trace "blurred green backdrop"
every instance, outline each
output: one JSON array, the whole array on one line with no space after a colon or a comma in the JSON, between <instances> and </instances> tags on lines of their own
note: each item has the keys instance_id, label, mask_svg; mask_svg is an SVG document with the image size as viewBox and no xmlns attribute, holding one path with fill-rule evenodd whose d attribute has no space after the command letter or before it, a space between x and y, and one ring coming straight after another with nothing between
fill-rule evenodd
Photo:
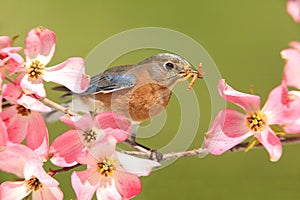
<instances>
[{"instance_id":1,"label":"blurred green backdrop","mask_svg":"<svg viewBox=\"0 0 300 200\"><path fill-rule=\"evenodd\" d=\"M88 1L30 0L15 0L5 1L1 0L0 35L21 35L15 45L22 45L27 32L31 28L41 25L53 30L57 36L57 47L55 55L49 66L59 63L71 56L77 56L86 57L95 46L114 34L133 28L151 26L169 28L183 33L191 37L203 46L213 58L224 78L236 89L247 92L252 85L255 93L261 96L264 101L271 89L280 83L284 62L280 57L279 52L288 46L288 42L295 40L300 40L300 25L293 22L286 12L286 1L260 0L245 1L233 0L207 1L203 0L195 1L190 0L182 1L177 0L169 1L142 1L136 0L110 1L92 0ZM143 187L142 193L134 199L140 200L151 199L246 199L270 199L275 200L300 198L300 145L284 146L284 153L282 159L277 163L271 163L264 149L254 150L249 152L227 153L219 157L211 156L201 159L196 157L179 159L170 166L154 172L148 177L142 177ZM168 119L163 130L157 135L151 138L140 141L149 146L158 148L164 145L172 136L172 132L176 131L176 124L180 117L177 111L178 103L174 97L168 109ZM208 128L210 111L206 105L210 104L209 95L203 81L198 81L194 87L198 97L201 111L201 121L198 133L190 148L199 147L202 143L203 134ZM130 53L115 61L112 65L135 63L142 59L159 51L155 50L146 50ZM66 199L76 199L71 187L68 173L55 176L59 181ZM55 134L59 134L68 128L58 123L49 126L49 131L52 139ZM13 177L0 172L0 182ZM58 96L49 91L49 98ZM197 123L191 119L191 123Z\"/></svg>"}]
</instances>

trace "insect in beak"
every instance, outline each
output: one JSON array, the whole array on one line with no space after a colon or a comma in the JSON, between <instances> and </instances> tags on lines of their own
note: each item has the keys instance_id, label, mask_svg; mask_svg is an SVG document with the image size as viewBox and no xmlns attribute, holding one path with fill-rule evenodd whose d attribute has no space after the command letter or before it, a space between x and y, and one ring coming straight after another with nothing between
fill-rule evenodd
<instances>
[{"instance_id":1,"label":"insect in beak","mask_svg":"<svg viewBox=\"0 0 300 200\"><path fill-rule=\"evenodd\" d=\"M178 79L178 82L181 82L187 80L191 77L192 77L192 79L190 83L189 84L187 89L190 90L195 83L197 79L198 78L202 78L204 77L204 73L200 70L202 70L202 63L200 63L198 67L198 70L193 69L190 67L188 67L188 70L179 72L180 75L184 77L180 79Z\"/></svg>"}]
</instances>

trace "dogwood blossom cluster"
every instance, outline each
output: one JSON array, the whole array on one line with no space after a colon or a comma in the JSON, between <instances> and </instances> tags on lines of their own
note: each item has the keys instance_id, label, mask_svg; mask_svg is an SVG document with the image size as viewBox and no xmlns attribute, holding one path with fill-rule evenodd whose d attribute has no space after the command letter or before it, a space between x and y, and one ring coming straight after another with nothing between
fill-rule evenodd
<instances>
[{"instance_id":1,"label":"dogwood blossom cluster","mask_svg":"<svg viewBox=\"0 0 300 200\"><path fill-rule=\"evenodd\" d=\"M159 163L123 154L116 151L116 144L127 139L130 133L130 124L126 118L117 114L107 112L93 115L89 114L62 117L61 121L70 126L69 130L59 136L50 143L48 130L41 114L49 112L53 109L42 103L47 94L44 86L45 82L53 82L63 85L75 93L80 93L86 90L89 84L89 77L85 74L84 59L77 57L72 57L61 63L51 67L47 66L54 54L56 45L56 36L54 32L44 27L38 27L29 31L26 37L24 51L25 59L20 55L22 48L13 46L13 40L7 36L0 36L0 84L1 94L0 99L1 103L0 118L0 168L3 172L12 173L19 177L16 181L6 181L0 184L0 200L7 200L23 199L32 194L32 199L63 199L63 192L59 187L59 183L55 178L55 172L44 168L44 163L49 161L54 165L64 168L81 165L87 168L83 171L74 171L70 177L77 199L91 199L95 192L98 199L129 199L141 193L141 183L139 176L148 176L153 167L158 167Z\"/></svg>"}]
</instances>

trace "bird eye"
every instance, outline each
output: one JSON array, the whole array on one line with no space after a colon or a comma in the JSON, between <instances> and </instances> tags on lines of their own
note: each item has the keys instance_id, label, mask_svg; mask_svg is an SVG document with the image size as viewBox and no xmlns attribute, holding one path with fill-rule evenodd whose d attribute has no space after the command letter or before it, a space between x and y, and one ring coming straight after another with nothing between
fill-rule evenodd
<instances>
[{"instance_id":1,"label":"bird eye","mask_svg":"<svg viewBox=\"0 0 300 200\"><path fill-rule=\"evenodd\" d=\"M166 62L165 65L166 69L168 70L172 70L174 68L174 64L170 62Z\"/></svg>"}]
</instances>

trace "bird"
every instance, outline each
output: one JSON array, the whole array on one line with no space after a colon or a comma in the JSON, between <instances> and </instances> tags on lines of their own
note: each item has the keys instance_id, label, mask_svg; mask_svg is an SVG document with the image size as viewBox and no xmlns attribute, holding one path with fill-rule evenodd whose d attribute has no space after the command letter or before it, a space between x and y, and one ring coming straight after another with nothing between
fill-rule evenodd
<instances>
[{"instance_id":1,"label":"bird","mask_svg":"<svg viewBox=\"0 0 300 200\"><path fill-rule=\"evenodd\" d=\"M201 70L202 66L200 63L198 70L192 68L188 61L178 55L167 53L161 53L147 58L136 64L118 66L110 68L99 74L91 77L88 89L81 93L73 93L63 86L54 87L55 90L68 91L64 96L72 95L72 100L62 105L74 112L79 113L91 113L95 114L103 112L111 112L120 114L126 117L131 123L131 140L126 140L132 145L137 145L147 150L151 150L151 158L155 154L158 161L162 158L162 154L150 148L144 146L136 142L136 133L140 123L149 120L158 115L166 108L172 95L172 89L177 82L183 81L193 77L188 87L190 90L197 78L203 78L204 74ZM46 114L46 122L52 122L58 120L61 115L56 111Z\"/></svg>"},{"instance_id":2,"label":"bird","mask_svg":"<svg viewBox=\"0 0 300 200\"><path fill-rule=\"evenodd\" d=\"M193 78L189 86L191 88L197 78L204 78L199 66L198 71L192 68L188 61L178 55L167 53L161 53L149 57L136 64L130 65L124 65L110 68L99 74L91 77L88 89L82 93L73 93L69 91L66 95L72 95L72 101L63 105L75 112L80 113L84 113L88 112L92 113L111 112L121 114L128 118L131 123L136 127L142 122L149 120L158 115L167 107L172 94L172 89L177 82L186 80L191 77ZM54 121L51 116L54 113L49 113L45 120L49 122ZM64 90L67 88L56 87L55 90ZM132 128L134 132L138 128Z\"/></svg>"}]
</instances>

